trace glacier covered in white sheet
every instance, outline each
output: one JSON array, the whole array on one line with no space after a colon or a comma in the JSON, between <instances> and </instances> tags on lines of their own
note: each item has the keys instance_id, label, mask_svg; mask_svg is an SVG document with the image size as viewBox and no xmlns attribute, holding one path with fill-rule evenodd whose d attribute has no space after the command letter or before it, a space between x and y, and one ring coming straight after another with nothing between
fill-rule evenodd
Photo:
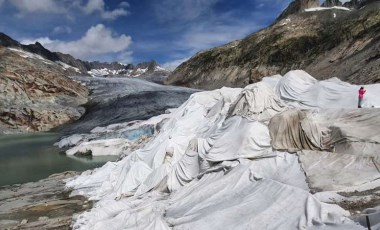
<instances>
[{"instance_id":1,"label":"glacier covered in white sheet","mask_svg":"<svg viewBox=\"0 0 380 230\"><path fill-rule=\"evenodd\" d=\"M292 71L282 77L278 75L265 78L260 82L243 88L227 88L195 93L182 106L159 118L153 118L148 122L156 128L153 137L140 148L131 152L118 162L109 162L100 168L90 171L68 181L67 186L74 189L73 195L78 194L84 195L97 202L92 209L74 218L74 229L287 229L366 229L351 219L351 213L336 204L347 198L336 193L343 192L366 191L380 186L379 175L376 162L380 162L380 108L380 84L363 86L367 89L365 109L357 109L357 95L359 87L334 79L318 81L303 71ZM66 142L81 147L81 135L76 135ZM110 134L115 131L109 127L96 130Z\"/></svg>"}]
</instances>

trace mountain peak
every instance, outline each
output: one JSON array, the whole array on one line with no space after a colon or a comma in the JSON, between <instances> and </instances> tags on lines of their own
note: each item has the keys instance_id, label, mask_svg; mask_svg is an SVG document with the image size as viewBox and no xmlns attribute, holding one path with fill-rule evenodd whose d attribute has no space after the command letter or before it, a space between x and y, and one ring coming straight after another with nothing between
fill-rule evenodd
<instances>
[{"instance_id":1,"label":"mountain peak","mask_svg":"<svg viewBox=\"0 0 380 230\"><path fill-rule=\"evenodd\" d=\"M20 45L20 43L12 39L12 38L5 34L1 32L0 33L0 46L11 47L19 47Z\"/></svg>"},{"instance_id":2,"label":"mountain peak","mask_svg":"<svg viewBox=\"0 0 380 230\"><path fill-rule=\"evenodd\" d=\"M320 5L320 1L318 0L296 0L292 2L289 5L281 14L277 19L278 21L287 17L293 14L301 13L307 9L317 7L321 6Z\"/></svg>"}]
</instances>

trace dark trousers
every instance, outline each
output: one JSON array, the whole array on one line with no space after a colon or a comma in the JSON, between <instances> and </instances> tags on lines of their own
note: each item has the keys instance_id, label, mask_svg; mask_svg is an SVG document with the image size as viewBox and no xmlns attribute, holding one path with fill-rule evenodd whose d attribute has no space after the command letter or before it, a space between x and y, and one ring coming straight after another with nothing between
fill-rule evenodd
<instances>
[{"instance_id":1,"label":"dark trousers","mask_svg":"<svg viewBox=\"0 0 380 230\"><path fill-rule=\"evenodd\" d=\"M362 108L362 106L363 98L358 98L358 108Z\"/></svg>"}]
</instances>

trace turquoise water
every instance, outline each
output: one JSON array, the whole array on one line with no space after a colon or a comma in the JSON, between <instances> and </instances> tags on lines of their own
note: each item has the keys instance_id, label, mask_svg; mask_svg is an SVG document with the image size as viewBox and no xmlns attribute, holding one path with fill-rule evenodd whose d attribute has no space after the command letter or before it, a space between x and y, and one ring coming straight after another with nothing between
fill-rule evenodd
<instances>
[{"instance_id":1,"label":"turquoise water","mask_svg":"<svg viewBox=\"0 0 380 230\"><path fill-rule=\"evenodd\" d=\"M101 166L108 161L113 161L118 158L114 156L103 156L88 158L67 157L59 148L53 146L57 139L57 135L52 133L39 133L37 134L28 134L6 135L0 136L0 186L4 185L22 183L36 181L47 177L52 174L67 171L83 171Z\"/></svg>"}]
</instances>

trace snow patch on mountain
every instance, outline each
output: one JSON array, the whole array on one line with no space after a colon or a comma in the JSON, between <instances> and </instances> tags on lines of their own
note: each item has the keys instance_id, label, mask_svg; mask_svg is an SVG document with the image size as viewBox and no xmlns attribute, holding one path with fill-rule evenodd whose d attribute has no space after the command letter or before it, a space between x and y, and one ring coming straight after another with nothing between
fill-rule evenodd
<instances>
[{"instance_id":1,"label":"snow patch on mountain","mask_svg":"<svg viewBox=\"0 0 380 230\"><path fill-rule=\"evenodd\" d=\"M351 9L345 7L335 6L333 7L317 7L305 9L306 12L312 12L317 11L330 10L334 9L338 10L351 11Z\"/></svg>"},{"instance_id":2,"label":"snow patch on mountain","mask_svg":"<svg viewBox=\"0 0 380 230\"><path fill-rule=\"evenodd\" d=\"M72 66L60 61L58 61L54 62L60 65L61 65L64 70L71 69L75 70L77 73L81 73L81 71L77 68Z\"/></svg>"},{"instance_id":3,"label":"snow patch on mountain","mask_svg":"<svg viewBox=\"0 0 380 230\"><path fill-rule=\"evenodd\" d=\"M22 50L21 49L11 48L7 47L9 48L6 48L12 51L17 52L19 56L24 57L22 58L27 58L36 59L40 60L46 64L50 64L49 65L53 64L53 62L47 59L46 59L39 55Z\"/></svg>"}]
</instances>

